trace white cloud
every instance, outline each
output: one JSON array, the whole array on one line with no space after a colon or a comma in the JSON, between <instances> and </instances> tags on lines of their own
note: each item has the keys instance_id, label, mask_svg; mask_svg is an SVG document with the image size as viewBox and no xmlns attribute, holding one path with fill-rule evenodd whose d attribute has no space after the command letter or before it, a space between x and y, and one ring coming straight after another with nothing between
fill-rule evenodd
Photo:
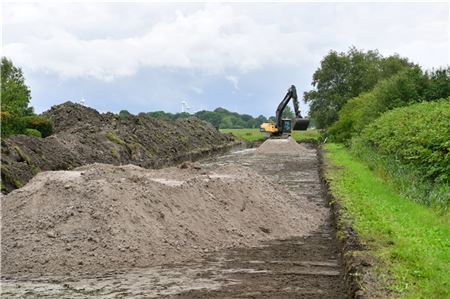
<instances>
[{"instance_id":1,"label":"white cloud","mask_svg":"<svg viewBox=\"0 0 450 299\"><path fill-rule=\"evenodd\" d=\"M204 92L205 91L201 88L196 86L190 86L190 89L196 93L197 94L203 94Z\"/></svg>"},{"instance_id":2,"label":"white cloud","mask_svg":"<svg viewBox=\"0 0 450 299\"><path fill-rule=\"evenodd\" d=\"M238 77L232 75L228 75L224 78L230 82L231 82L232 85L235 90L239 90L239 85L238 87L239 81Z\"/></svg>"},{"instance_id":3,"label":"white cloud","mask_svg":"<svg viewBox=\"0 0 450 299\"><path fill-rule=\"evenodd\" d=\"M52 3L47 5L35 4L5 5L3 13L4 35L3 55L11 57L15 63L28 70L54 73L63 78L75 78L90 77L107 81L136 74L142 68L173 70L186 70L225 75L230 72L241 75L253 71L272 67L303 68L308 64L316 66L329 49L345 50L351 45L367 49L378 48L382 54L400 53L427 67L448 63L448 14L442 10L444 3L409 9L404 5L339 4L253 4L249 5L231 4L197 5L163 4L124 4ZM239 84L236 76L228 76L233 85L236 90Z\"/></svg>"},{"instance_id":4,"label":"white cloud","mask_svg":"<svg viewBox=\"0 0 450 299\"><path fill-rule=\"evenodd\" d=\"M93 19L79 19L80 24L73 24L78 30L48 28L41 28L37 34L20 38L16 41L6 43L4 47L4 55L12 57L20 65L24 65L33 70L40 70L57 73L63 77L79 77L90 76L98 79L109 80L117 77L135 74L141 67L187 69L199 70L214 73L221 73L228 69L235 69L244 72L260 69L269 65L288 63L298 64L309 58L309 54L303 46L301 33L283 33L277 25L269 25L255 22L251 17L235 12L231 6L209 5L190 14L178 11L175 18L155 23L140 35L118 38L105 34L101 37L83 38L76 33L85 29L84 21L92 25ZM9 16L17 21L7 21L6 31L10 27L19 26L20 20L29 17L35 22L53 10L44 10L41 17L35 7L27 12L18 13L12 7ZM118 15L115 22L123 21ZM69 13L64 10L57 15Z\"/></svg>"}]
</instances>

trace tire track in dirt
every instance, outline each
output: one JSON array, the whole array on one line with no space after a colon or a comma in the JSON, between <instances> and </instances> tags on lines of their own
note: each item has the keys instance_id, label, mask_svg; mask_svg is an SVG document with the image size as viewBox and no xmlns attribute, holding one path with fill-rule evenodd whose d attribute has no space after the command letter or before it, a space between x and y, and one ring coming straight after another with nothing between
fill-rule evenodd
<instances>
[{"instance_id":1,"label":"tire track in dirt","mask_svg":"<svg viewBox=\"0 0 450 299\"><path fill-rule=\"evenodd\" d=\"M202 167L214 169L219 166L238 165L249 167L277 182L290 191L313 202L322 219L319 229L310 235L291 239L266 241L256 247L246 248L230 248L205 254L202 259L182 263L162 265L155 267L115 271L95 277L47 277L18 281L2 281L2 298L345 298L345 294L339 248L336 240L332 217L319 176L319 162L317 152L314 147L306 145L298 155L256 155L254 150L246 150L232 153L202 162Z\"/></svg>"},{"instance_id":2,"label":"tire track in dirt","mask_svg":"<svg viewBox=\"0 0 450 299\"><path fill-rule=\"evenodd\" d=\"M276 154L266 155L254 154L252 150L246 150L232 154L223 156L211 162L210 167L232 163L249 167L279 183L295 194L306 197L310 201L316 204L317 209L327 211L316 215L324 215L319 230L307 237L284 240L269 241L259 247L243 249L235 249L224 253L222 258L226 261L221 267L230 271L225 279L236 283L217 290L193 290L171 297L180 298L345 298L345 294L339 247L335 237L335 231L331 214L320 178L319 171L319 162L317 150L314 146L304 144L302 151L298 155L286 154ZM255 271L238 271L238 269L251 269Z\"/></svg>"}]
</instances>

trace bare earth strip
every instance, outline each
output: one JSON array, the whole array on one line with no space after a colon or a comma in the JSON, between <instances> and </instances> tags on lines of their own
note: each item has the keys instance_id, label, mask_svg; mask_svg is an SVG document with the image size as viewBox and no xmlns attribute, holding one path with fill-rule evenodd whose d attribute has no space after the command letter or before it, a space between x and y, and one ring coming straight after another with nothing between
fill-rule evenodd
<instances>
[{"instance_id":1,"label":"bare earth strip","mask_svg":"<svg viewBox=\"0 0 450 299\"><path fill-rule=\"evenodd\" d=\"M279 154L252 150L246 150L232 153L201 163L202 170L212 172L217 169L241 166L247 167L280 186L286 192L290 192L301 201L308 201L306 214L312 215L313 230L306 231L298 236L282 239L269 238L254 245L249 245L225 247L211 252L206 250L188 262L179 262L147 267L115 270L96 275L79 275L72 277L68 275L12 278L2 279L2 298L345 298L343 287L342 272L339 260L339 250L334 235L330 212L328 208L319 176L319 163L316 150L311 147L301 145L296 153ZM179 182L164 177L164 184L175 185ZM262 231L270 236L271 232L263 226ZM271 223L269 214L265 222ZM260 227L261 219L255 219ZM250 224L254 219L245 219Z\"/></svg>"}]
</instances>

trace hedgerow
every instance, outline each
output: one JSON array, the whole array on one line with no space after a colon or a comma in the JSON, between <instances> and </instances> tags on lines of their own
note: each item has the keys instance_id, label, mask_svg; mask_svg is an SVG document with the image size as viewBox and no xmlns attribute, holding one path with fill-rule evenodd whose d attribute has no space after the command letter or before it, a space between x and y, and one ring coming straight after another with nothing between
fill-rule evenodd
<instances>
[{"instance_id":1,"label":"hedgerow","mask_svg":"<svg viewBox=\"0 0 450 299\"><path fill-rule=\"evenodd\" d=\"M353 137L361 133L365 127L384 113L395 108L402 107L416 103L426 101L433 101L450 96L450 68L444 69L438 69L432 72L424 72L418 67L413 67L403 71L388 79L380 81L370 92L362 93L348 101L339 112L339 119L329 128L328 133L335 141L341 142L349 140Z\"/></svg>"},{"instance_id":2,"label":"hedgerow","mask_svg":"<svg viewBox=\"0 0 450 299\"><path fill-rule=\"evenodd\" d=\"M411 195L426 184L428 187L425 196L430 197L437 189L441 189L439 201L448 201L443 204L448 206L450 179L450 97L434 102L424 102L388 111L365 128L360 135L352 140L352 149L357 154L373 165L381 162L390 172L390 177L396 177L396 183L400 182L402 178L409 178L404 182L400 183L413 190Z\"/></svg>"},{"instance_id":3,"label":"hedgerow","mask_svg":"<svg viewBox=\"0 0 450 299\"><path fill-rule=\"evenodd\" d=\"M37 137L46 137L51 135L53 131L53 126L52 122L48 119L44 117L34 115L32 116L23 116L15 114L12 114L7 111L3 111L0 113L1 125L1 133L2 139L12 135L22 134L29 135Z\"/></svg>"}]
</instances>

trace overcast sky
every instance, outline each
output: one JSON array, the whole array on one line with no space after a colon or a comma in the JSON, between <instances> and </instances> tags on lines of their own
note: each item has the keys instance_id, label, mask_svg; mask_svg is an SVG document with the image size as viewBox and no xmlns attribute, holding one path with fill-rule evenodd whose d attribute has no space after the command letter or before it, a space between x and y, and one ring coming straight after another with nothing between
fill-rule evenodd
<instances>
[{"instance_id":1,"label":"overcast sky","mask_svg":"<svg viewBox=\"0 0 450 299\"><path fill-rule=\"evenodd\" d=\"M311 78L321 59L330 49L345 51L352 45L364 50L378 49L382 55L400 54L428 69L449 64L449 3L253 3L249 4L229 3L218 4L186 3L63 3L43 3L25 4L3 3L2 8L2 22L3 28L2 53L23 69L27 82L32 92L32 104L39 113L67 100L78 101L85 97L86 104L98 110L115 112L126 109L133 113L161 110L180 113L182 100L186 100L194 111L221 107L242 113L271 116L290 85L296 85L299 95L311 88ZM302 109L307 110L306 105L302 103Z\"/></svg>"}]
</instances>

